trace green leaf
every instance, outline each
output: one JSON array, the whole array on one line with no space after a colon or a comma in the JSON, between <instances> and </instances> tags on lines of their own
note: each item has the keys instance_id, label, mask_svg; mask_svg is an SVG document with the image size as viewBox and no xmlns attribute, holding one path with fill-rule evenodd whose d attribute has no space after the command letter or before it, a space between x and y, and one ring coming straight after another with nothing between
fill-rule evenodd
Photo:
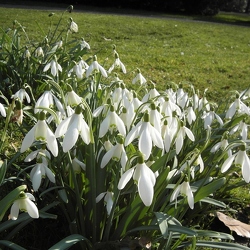
<instances>
[{"instance_id":1,"label":"green leaf","mask_svg":"<svg viewBox=\"0 0 250 250\"><path fill-rule=\"evenodd\" d=\"M7 195L0 201L0 222L3 218L5 213L15 200L19 198L19 196L20 192L25 190L28 187L25 185L21 185L12 191Z\"/></svg>"},{"instance_id":2,"label":"green leaf","mask_svg":"<svg viewBox=\"0 0 250 250\"><path fill-rule=\"evenodd\" d=\"M74 245L75 244L79 242L84 240L88 241L88 239L81 235L77 234L73 234L69 236L68 236L57 243L48 249L51 250L56 250L56 249L60 250L64 250L68 249Z\"/></svg>"},{"instance_id":3,"label":"green leaf","mask_svg":"<svg viewBox=\"0 0 250 250\"><path fill-rule=\"evenodd\" d=\"M223 202L219 201L209 197L204 197L206 198L199 200L202 202L208 203L219 207L225 208L228 206Z\"/></svg>"},{"instance_id":4,"label":"green leaf","mask_svg":"<svg viewBox=\"0 0 250 250\"><path fill-rule=\"evenodd\" d=\"M197 241L196 246L198 246L209 247L218 249L235 250L249 250L249 248L245 246L233 243L222 242L218 242L202 241Z\"/></svg>"},{"instance_id":5,"label":"green leaf","mask_svg":"<svg viewBox=\"0 0 250 250\"><path fill-rule=\"evenodd\" d=\"M6 246L9 248L7 249L20 250L26 250L26 249L10 241L4 240L0 240L0 245Z\"/></svg>"},{"instance_id":6,"label":"green leaf","mask_svg":"<svg viewBox=\"0 0 250 250\"><path fill-rule=\"evenodd\" d=\"M219 179L211 181L210 183L206 185L201 187L197 192L195 192L194 202L197 202L203 199L211 194L212 194L222 186L225 184L226 180L226 178L224 177Z\"/></svg>"},{"instance_id":7,"label":"green leaf","mask_svg":"<svg viewBox=\"0 0 250 250\"><path fill-rule=\"evenodd\" d=\"M200 237L204 237L215 238L229 240L234 240L234 237L230 234L225 233L221 232L212 231L208 230L196 230L197 236Z\"/></svg>"}]
</instances>

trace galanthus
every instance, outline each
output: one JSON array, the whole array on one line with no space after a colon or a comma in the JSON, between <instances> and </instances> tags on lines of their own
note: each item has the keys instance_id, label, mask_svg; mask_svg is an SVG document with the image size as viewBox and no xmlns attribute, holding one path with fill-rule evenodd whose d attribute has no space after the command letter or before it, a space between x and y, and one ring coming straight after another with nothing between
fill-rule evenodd
<instances>
[{"instance_id":1,"label":"galanthus","mask_svg":"<svg viewBox=\"0 0 250 250\"><path fill-rule=\"evenodd\" d=\"M58 126L55 132L55 135L57 138L62 136L65 135L63 139L63 144L62 142L63 150L64 152L68 152L76 143L79 136L79 134L84 142L84 143L89 144L91 141L90 129L88 125L85 121L82 112L82 108L78 105L75 110L75 113L61 122Z\"/></svg>"},{"instance_id":2,"label":"galanthus","mask_svg":"<svg viewBox=\"0 0 250 250\"><path fill-rule=\"evenodd\" d=\"M78 79L82 79L83 77L83 75L85 71L82 66L81 64L77 63L76 62L72 69L68 72L68 76L69 76L73 73L75 73L75 75L76 75Z\"/></svg>"},{"instance_id":3,"label":"galanthus","mask_svg":"<svg viewBox=\"0 0 250 250\"><path fill-rule=\"evenodd\" d=\"M121 61L117 52L115 54L115 60L113 64L111 66L108 71L108 73L110 73L116 68L120 68L125 75L126 73L126 68L122 62Z\"/></svg>"},{"instance_id":4,"label":"galanthus","mask_svg":"<svg viewBox=\"0 0 250 250\"><path fill-rule=\"evenodd\" d=\"M156 105L154 104L156 103L151 103L150 106L149 117L151 125L153 125L161 134L161 122L162 116L158 110Z\"/></svg>"},{"instance_id":5,"label":"galanthus","mask_svg":"<svg viewBox=\"0 0 250 250\"><path fill-rule=\"evenodd\" d=\"M187 197L188 204L191 209L195 208L194 207L194 198L190 185L188 181L184 181L182 184L178 185L178 186L173 192L170 198L170 202L171 202L178 199L179 194L181 194Z\"/></svg>"},{"instance_id":6,"label":"galanthus","mask_svg":"<svg viewBox=\"0 0 250 250\"><path fill-rule=\"evenodd\" d=\"M137 69L137 74L133 80L132 79L132 84L140 83L138 84L142 85L146 83L146 79L144 77L141 73L140 69Z\"/></svg>"},{"instance_id":7,"label":"galanthus","mask_svg":"<svg viewBox=\"0 0 250 250\"><path fill-rule=\"evenodd\" d=\"M106 191L108 192L103 192L99 194L96 198L96 202L97 204L100 200L104 198L104 201L106 205L107 213L109 215L110 215L113 205L113 199L114 193L110 191Z\"/></svg>"},{"instance_id":8,"label":"galanthus","mask_svg":"<svg viewBox=\"0 0 250 250\"><path fill-rule=\"evenodd\" d=\"M81 50L86 49L84 48L89 49L90 49L90 45L83 39L85 38L82 38L80 44L80 46Z\"/></svg>"},{"instance_id":9,"label":"galanthus","mask_svg":"<svg viewBox=\"0 0 250 250\"><path fill-rule=\"evenodd\" d=\"M143 119L143 121L141 121L134 127L131 130L128 134L125 140L125 146L129 145L133 140L139 137L138 146L140 152L144 155L144 159L147 160L151 154L153 145L156 145L158 148L163 149L164 147L163 140L162 140L160 132L154 127L150 124L149 118L149 114L145 112Z\"/></svg>"},{"instance_id":10,"label":"galanthus","mask_svg":"<svg viewBox=\"0 0 250 250\"><path fill-rule=\"evenodd\" d=\"M6 112L4 107L3 104L0 103L0 112L3 117L6 117Z\"/></svg>"},{"instance_id":11,"label":"galanthus","mask_svg":"<svg viewBox=\"0 0 250 250\"><path fill-rule=\"evenodd\" d=\"M60 64L57 61L56 56L55 58L50 61L50 62L46 64L43 70L43 72L45 72L49 70L50 69L51 69L51 73L54 77L59 75L59 71L62 72L62 68Z\"/></svg>"},{"instance_id":12,"label":"galanthus","mask_svg":"<svg viewBox=\"0 0 250 250\"><path fill-rule=\"evenodd\" d=\"M27 133L23 140L20 151L22 153L26 151L32 144L35 141L40 141L46 143L47 147L55 157L58 155L58 147L55 135L54 134L50 129L46 123L45 119L46 117L44 112L40 112L38 121L37 122L33 128Z\"/></svg>"},{"instance_id":13,"label":"galanthus","mask_svg":"<svg viewBox=\"0 0 250 250\"><path fill-rule=\"evenodd\" d=\"M126 135L126 129L124 124L122 120L116 113L113 105L111 105L109 110L104 120L101 122L99 132L99 138L102 138L109 130L111 133L115 130L120 131L118 132L124 136Z\"/></svg>"},{"instance_id":14,"label":"galanthus","mask_svg":"<svg viewBox=\"0 0 250 250\"><path fill-rule=\"evenodd\" d=\"M171 129L168 124L168 121L166 120L165 119L161 128L161 134L163 139L164 145L164 150L167 152L169 152L170 149L172 144L175 132L171 130Z\"/></svg>"},{"instance_id":15,"label":"galanthus","mask_svg":"<svg viewBox=\"0 0 250 250\"><path fill-rule=\"evenodd\" d=\"M72 165L73 169L76 173L80 173L82 171L80 170L84 170L85 172L86 168L86 164L78 159L77 157L76 159L76 155L72 160Z\"/></svg>"},{"instance_id":16,"label":"galanthus","mask_svg":"<svg viewBox=\"0 0 250 250\"><path fill-rule=\"evenodd\" d=\"M52 183L55 183L55 176L53 172L51 171L47 165L47 162L42 162L42 159L40 159L37 164L33 167L30 173L30 177L32 184L33 190L37 192L41 184L42 178L44 178L47 176Z\"/></svg>"},{"instance_id":17,"label":"galanthus","mask_svg":"<svg viewBox=\"0 0 250 250\"><path fill-rule=\"evenodd\" d=\"M199 107L198 109L199 111L203 109L203 107L206 111L210 111L210 105L206 97L206 95L207 89L205 89L203 96L199 101Z\"/></svg>"},{"instance_id":18,"label":"galanthus","mask_svg":"<svg viewBox=\"0 0 250 250\"><path fill-rule=\"evenodd\" d=\"M33 201L35 201L35 199L33 195L29 193L26 193L22 191L21 193L20 191L19 197L18 199L14 201L13 205L11 207L10 214L10 218L11 220L15 220L17 219L19 214L19 210L23 212L28 212L29 216L32 218L39 218L39 212L36 206Z\"/></svg>"},{"instance_id":19,"label":"galanthus","mask_svg":"<svg viewBox=\"0 0 250 250\"><path fill-rule=\"evenodd\" d=\"M35 56L38 57L44 57L44 53L42 47L38 47L35 51Z\"/></svg>"},{"instance_id":20,"label":"galanthus","mask_svg":"<svg viewBox=\"0 0 250 250\"><path fill-rule=\"evenodd\" d=\"M118 135L117 138L117 143L116 145L111 147L106 153L103 157L101 163L101 168L104 168L110 161L112 159L115 161L120 161L121 165L123 169L124 170L125 170L126 164L128 160L128 158L126 152L124 148L124 138L122 135Z\"/></svg>"},{"instance_id":21,"label":"galanthus","mask_svg":"<svg viewBox=\"0 0 250 250\"><path fill-rule=\"evenodd\" d=\"M53 107L54 103L59 111L64 115L65 113L63 106L63 105L59 99L49 90L45 90L45 92L40 96L35 105L35 109L34 112L36 113L40 111L41 110L37 108L49 108Z\"/></svg>"},{"instance_id":22,"label":"galanthus","mask_svg":"<svg viewBox=\"0 0 250 250\"><path fill-rule=\"evenodd\" d=\"M221 117L214 112L214 108L212 107L211 106L210 111L206 112L205 111L202 117L203 120L204 118L204 128L206 129L211 126L212 122L216 119L220 125L221 127L223 124L223 120L220 118Z\"/></svg>"},{"instance_id":23,"label":"galanthus","mask_svg":"<svg viewBox=\"0 0 250 250\"><path fill-rule=\"evenodd\" d=\"M231 119L235 114L237 112L241 114L245 114L250 115L250 109L246 104L241 101L240 96L237 92L236 97L233 103L231 103L226 113L226 117L227 119Z\"/></svg>"},{"instance_id":24,"label":"galanthus","mask_svg":"<svg viewBox=\"0 0 250 250\"><path fill-rule=\"evenodd\" d=\"M136 182L138 187L139 195L143 202L145 206L149 206L152 204L154 193L154 186L156 181L156 177L153 171L148 167L144 161L143 156L139 156L138 159L138 163L133 167L128 170L124 173L122 175L119 181L118 185L118 189L123 189L132 177Z\"/></svg>"},{"instance_id":25,"label":"galanthus","mask_svg":"<svg viewBox=\"0 0 250 250\"><path fill-rule=\"evenodd\" d=\"M231 129L230 134L235 134L237 130L238 131L239 131L241 137L243 141L246 141L248 136L248 126L250 125L246 124L245 119L241 121L235 126Z\"/></svg>"},{"instance_id":26,"label":"galanthus","mask_svg":"<svg viewBox=\"0 0 250 250\"><path fill-rule=\"evenodd\" d=\"M73 90L71 86L68 85L68 89L66 90L68 90L65 96L65 102L68 107L68 105L74 107L82 103L82 98L76 94L74 90Z\"/></svg>"},{"instance_id":27,"label":"galanthus","mask_svg":"<svg viewBox=\"0 0 250 250\"><path fill-rule=\"evenodd\" d=\"M234 162L236 166L241 166L241 169L243 177L246 183L249 183L250 181L250 160L246 152L246 146L247 145L243 144L238 152L228 157L226 161L223 164L221 168L221 172L224 173L230 168L233 162Z\"/></svg>"},{"instance_id":28,"label":"galanthus","mask_svg":"<svg viewBox=\"0 0 250 250\"><path fill-rule=\"evenodd\" d=\"M108 76L106 70L97 62L97 58L98 57L94 56L92 64L89 66L86 72L86 77L89 77L92 73L92 72L96 71L101 73L103 77L107 77Z\"/></svg>"},{"instance_id":29,"label":"galanthus","mask_svg":"<svg viewBox=\"0 0 250 250\"><path fill-rule=\"evenodd\" d=\"M223 135L221 141L216 143L211 149L210 152L214 153L220 149L223 151L227 148L229 144L228 141L228 136L229 134L227 130ZM228 157L232 156L232 150L230 149L228 149L227 154L228 152Z\"/></svg>"},{"instance_id":30,"label":"galanthus","mask_svg":"<svg viewBox=\"0 0 250 250\"><path fill-rule=\"evenodd\" d=\"M15 94L10 97L13 99L19 99L22 103L26 97L27 102L30 103L30 98L28 94L24 88L22 88L15 93Z\"/></svg>"},{"instance_id":31,"label":"galanthus","mask_svg":"<svg viewBox=\"0 0 250 250\"><path fill-rule=\"evenodd\" d=\"M193 105L189 105L185 111L185 115L189 125L191 125L196 119L196 115L192 106Z\"/></svg>"},{"instance_id":32,"label":"galanthus","mask_svg":"<svg viewBox=\"0 0 250 250\"><path fill-rule=\"evenodd\" d=\"M46 164L48 164L48 160L52 159L51 158L50 152L43 146L45 145L42 145L42 147L28 154L24 160L26 162L30 162L35 159L40 160L38 159L42 159L42 162Z\"/></svg>"},{"instance_id":33,"label":"galanthus","mask_svg":"<svg viewBox=\"0 0 250 250\"><path fill-rule=\"evenodd\" d=\"M175 139L176 151L177 156L180 152L183 146L184 141L186 134L188 138L192 141L196 140L195 139L195 138L191 130L185 126L184 125L182 121L180 121L180 127L177 133L176 140Z\"/></svg>"},{"instance_id":34,"label":"galanthus","mask_svg":"<svg viewBox=\"0 0 250 250\"><path fill-rule=\"evenodd\" d=\"M128 107L128 108L123 107L122 110L122 114L121 112L120 117L124 123L127 129L128 130L129 130L132 124L133 120L135 116L134 108L132 104L132 102Z\"/></svg>"},{"instance_id":35,"label":"galanthus","mask_svg":"<svg viewBox=\"0 0 250 250\"><path fill-rule=\"evenodd\" d=\"M156 90L155 85L152 81L150 85L150 90L146 93L142 99L143 104L144 103L150 100L155 99L155 97L160 96L160 93Z\"/></svg>"},{"instance_id":36,"label":"galanthus","mask_svg":"<svg viewBox=\"0 0 250 250\"><path fill-rule=\"evenodd\" d=\"M70 18L70 22L69 29L71 32L77 33L78 31L78 25L74 22L72 18Z\"/></svg>"},{"instance_id":37,"label":"galanthus","mask_svg":"<svg viewBox=\"0 0 250 250\"><path fill-rule=\"evenodd\" d=\"M24 58L28 59L29 60L31 56L31 54L29 50L27 48L24 53Z\"/></svg>"}]
</instances>

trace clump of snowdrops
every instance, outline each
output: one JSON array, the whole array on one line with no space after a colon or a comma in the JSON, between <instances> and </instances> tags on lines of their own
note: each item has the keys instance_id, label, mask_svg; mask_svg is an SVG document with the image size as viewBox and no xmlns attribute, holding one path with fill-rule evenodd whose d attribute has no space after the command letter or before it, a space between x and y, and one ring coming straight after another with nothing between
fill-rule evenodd
<instances>
[{"instance_id":1,"label":"clump of snowdrops","mask_svg":"<svg viewBox=\"0 0 250 250\"><path fill-rule=\"evenodd\" d=\"M0 232L10 231L5 240L0 240L0 245L17 246L9 240L31 220L57 219L56 214L51 214L50 209L54 208L61 209L68 224L68 236L50 248L65 249L76 243L83 249L96 249L103 242L113 242L125 239L137 240L138 247L161 249L174 249L188 247L195 249L199 246L206 246L223 249L247 249L234 243L231 235L207 230L197 227L198 221L217 209L231 210L220 198L225 191L249 183L250 179L250 172L248 128L250 109L248 105L250 91L233 92L221 107L206 99L206 92L200 93L190 84L166 83L163 91L157 90L157 85L144 77L140 69L134 69L130 82L123 82L122 75L128 73L115 45L111 48L113 59L106 62L104 67L97 56L91 54L91 46L81 37L77 38L78 26L71 17L65 17L74 8L70 6L62 15L56 28L49 27L48 35L40 42L30 41L24 27L16 20L11 28L2 35L1 44L1 92L0 108L2 129L0 151L1 155L0 176L1 195L0 206ZM236 171L240 177L232 185L230 181ZM13 139L15 143L15 150L10 150ZM20 41L20 33L26 37L25 41ZM59 29L60 25L67 28Z\"/></svg>"}]
</instances>

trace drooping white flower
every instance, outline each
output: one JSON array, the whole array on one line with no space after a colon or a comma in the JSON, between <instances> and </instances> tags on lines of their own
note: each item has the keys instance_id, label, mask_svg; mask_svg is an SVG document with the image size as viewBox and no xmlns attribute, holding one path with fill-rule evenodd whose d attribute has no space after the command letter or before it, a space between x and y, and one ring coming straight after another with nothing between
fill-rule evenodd
<instances>
[{"instance_id":1,"label":"drooping white flower","mask_svg":"<svg viewBox=\"0 0 250 250\"><path fill-rule=\"evenodd\" d=\"M45 72L49 70L50 69L51 69L51 73L54 77L59 75L59 71L62 72L62 68L60 64L58 63L56 58L54 59L52 59L49 63L48 62L45 66L43 70L43 72Z\"/></svg>"},{"instance_id":2,"label":"drooping white flower","mask_svg":"<svg viewBox=\"0 0 250 250\"><path fill-rule=\"evenodd\" d=\"M182 184L178 185L178 186L173 192L170 198L170 202L175 201L173 200L177 200L177 198L179 195L180 194L185 195L187 198L188 203L190 208L193 209L194 207L194 198L189 182L185 181Z\"/></svg>"},{"instance_id":3,"label":"drooping white flower","mask_svg":"<svg viewBox=\"0 0 250 250\"><path fill-rule=\"evenodd\" d=\"M29 50L27 48L24 53L23 57L29 60L31 56L31 54Z\"/></svg>"},{"instance_id":4,"label":"drooping white flower","mask_svg":"<svg viewBox=\"0 0 250 250\"><path fill-rule=\"evenodd\" d=\"M181 123L180 127L177 133L175 144L176 146L176 154L179 154L183 146L185 136L187 135L190 140L193 141L195 140L195 138L191 130L184 126L182 122Z\"/></svg>"},{"instance_id":5,"label":"drooping white flower","mask_svg":"<svg viewBox=\"0 0 250 250\"><path fill-rule=\"evenodd\" d=\"M110 73L116 68L120 68L125 75L126 73L126 68L122 62L121 61L119 57L118 53L115 53L115 60L113 64L111 66L108 71L108 73Z\"/></svg>"},{"instance_id":6,"label":"drooping white flower","mask_svg":"<svg viewBox=\"0 0 250 250\"><path fill-rule=\"evenodd\" d=\"M70 18L70 22L69 29L71 32L76 33L78 32L78 25L74 22L72 18Z\"/></svg>"},{"instance_id":7,"label":"drooping white flower","mask_svg":"<svg viewBox=\"0 0 250 250\"><path fill-rule=\"evenodd\" d=\"M53 107L53 106L55 102L56 106L60 112L64 115L65 113L63 106L59 99L49 90L46 90L39 98L36 103L34 112L36 113L40 111L40 109L38 109L38 107L43 108L49 108Z\"/></svg>"},{"instance_id":8,"label":"drooping white flower","mask_svg":"<svg viewBox=\"0 0 250 250\"><path fill-rule=\"evenodd\" d=\"M116 113L112 104L104 120L101 122L100 127L99 134L99 138L101 138L109 131L113 132L113 130L118 130L120 134L122 134L124 137L126 134L126 129L124 124L122 120Z\"/></svg>"},{"instance_id":9,"label":"drooping white flower","mask_svg":"<svg viewBox=\"0 0 250 250\"><path fill-rule=\"evenodd\" d=\"M52 183L55 183L55 176L53 172L49 169L46 162L38 162L32 169L30 173L31 183L32 181L32 186L34 191L38 191L39 188L41 184L42 178L44 178L47 176Z\"/></svg>"},{"instance_id":10,"label":"drooping white flower","mask_svg":"<svg viewBox=\"0 0 250 250\"><path fill-rule=\"evenodd\" d=\"M163 124L161 128L161 133L163 140L164 144L164 148L166 152L169 152L170 149L172 144L175 133L175 131L172 131L168 124L167 120L164 120Z\"/></svg>"},{"instance_id":11,"label":"drooping white flower","mask_svg":"<svg viewBox=\"0 0 250 250\"><path fill-rule=\"evenodd\" d=\"M17 91L14 95L11 96L12 99L19 99L22 103L23 101L26 97L27 102L30 103L30 98L28 94L25 89L21 88L21 89Z\"/></svg>"},{"instance_id":12,"label":"drooping white flower","mask_svg":"<svg viewBox=\"0 0 250 250\"><path fill-rule=\"evenodd\" d=\"M101 73L103 77L107 77L108 76L106 70L97 62L97 58L98 57L94 56L92 64L89 66L86 72L86 77L89 77L92 73L92 72L96 70L97 72L101 72Z\"/></svg>"},{"instance_id":13,"label":"drooping white flower","mask_svg":"<svg viewBox=\"0 0 250 250\"><path fill-rule=\"evenodd\" d=\"M81 50L85 49L83 48L90 49L90 45L83 39L85 38L82 38L80 44Z\"/></svg>"},{"instance_id":14,"label":"drooping white flower","mask_svg":"<svg viewBox=\"0 0 250 250\"><path fill-rule=\"evenodd\" d=\"M194 111L192 106L190 105L185 111L185 115L187 120L190 126L196 119L196 115Z\"/></svg>"},{"instance_id":15,"label":"drooping white flower","mask_svg":"<svg viewBox=\"0 0 250 250\"><path fill-rule=\"evenodd\" d=\"M220 149L224 151L228 146L229 145L228 140L228 132L225 132L222 137L221 141L217 143L211 148L210 152L214 153ZM230 149L229 148L227 152L228 156L228 157L232 156L232 150Z\"/></svg>"},{"instance_id":16,"label":"drooping white flower","mask_svg":"<svg viewBox=\"0 0 250 250\"><path fill-rule=\"evenodd\" d=\"M206 129L211 126L211 125L215 118L219 123L221 127L223 125L223 121L220 117L220 116L215 113L213 109L213 107L211 107L210 111L206 112L205 111L202 117L203 120L204 118L204 128Z\"/></svg>"},{"instance_id":17,"label":"drooping white flower","mask_svg":"<svg viewBox=\"0 0 250 250\"><path fill-rule=\"evenodd\" d=\"M199 101L199 106L198 110L200 111L201 110L204 108L206 111L210 111L210 105L206 97L206 93L207 89L205 89L204 92L203 96Z\"/></svg>"},{"instance_id":18,"label":"drooping white flower","mask_svg":"<svg viewBox=\"0 0 250 250\"><path fill-rule=\"evenodd\" d=\"M144 77L141 73L140 69L137 69L137 74L133 80L132 79L132 84L139 83L141 85L145 84L146 83L146 79Z\"/></svg>"},{"instance_id":19,"label":"drooping white flower","mask_svg":"<svg viewBox=\"0 0 250 250\"><path fill-rule=\"evenodd\" d=\"M35 51L35 56L38 57L44 57L44 53L42 47L38 47Z\"/></svg>"},{"instance_id":20,"label":"drooping white flower","mask_svg":"<svg viewBox=\"0 0 250 250\"><path fill-rule=\"evenodd\" d=\"M77 63L76 62L72 69L68 72L68 76L69 76L73 73L75 73L75 75L76 75L78 79L82 79L83 77L83 75L85 71L82 66L81 64Z\"/></svg>"},{"instance_id":21,"label":"drooping white flower","mask_svg":"<svg viewBox=\"0 0 250 250\"><path fill-rule=\"evenodd\" d=\"M20 151L22 153L26 151L32 144L35 141L40 141L45 142L47 147L55 157L58 155L58 147L55 135L54 134L50 129L47 124L45 120L45 114L44 112L40 112L39 117L39 119L35 125L26 135L23 140Z\"/></svg>"},{"instance_id":22,"label":"drooping white flower","mask_svg":"<svg viewBox=\"0 0 250 250\"><path fill-rule=\"evenodd\" d=\"M82 104L82 98L76 94L74 90L73 90L71 86L68 86L68 91L65 96L65 102L67 106L68 106L68 105L73 107L79 105L81 102Z\"/></svg>"},{"instance_id":23,"label":"drooping white flower","mask_svg":"<svg viewBox=\"0 0 250 250\"><path fill-rule=\"evenodd\" d=\"M123 189L132 177L136 182L138 187L139 195L143 202L145 206L149 206L152 204L154 193L154 186L156 181L156 177L153 171L147 166L143 160L143 157L140 157L136 166L131 168L124 173L121 177L118 184L118 189Z\"/></svg>"},{"instance_id":24,"label":"drooping white flower","mask_svg":"<svg viewBox=\"0 0 250 250\"><path fill-rule=\"evenodd\" d=\"M4 117L6 117L6 112L4 107L3 104L0 103L0 114Z\"/></svg>"},{"instance_id":25,"label":"drooping white flower","mask_svg":"<svg viewBox=\"0 0 250 250\"><path fill-rule=\"evenodd\" d=\"M226 113L226 117L227 119L231 119L235 114L237 112L243 114L245 114L250 115L250 110L248 106L244 103L241 100L239 94L236 94L236 97L233 103L230 104L229 108Z\"/></svg>"},{"instance_id":26,"label":"drooping white flower","mask_svg":"<svg viewBox=\"0 0 250 250\"><path fill-rule=\"evenodd\" d=\"M163 140L162 140L160 132L150 124L149 119L149 114L145 112L144 117L144 121L141 121L133 128L131 130L128 134L125 140L125 146L129 145L133 140L139 137L138 146L140 152L144 155L144 159L147 160L151 154L153 145L157 146L158 148L163 149L164 147Z\"/></svg>"},{"instance_id":27,"label":"drooping white flower","mask_svg":"<svg viewBox=\"0 0 250 250\"><path fill-rule=\"evenodd\" d=\"M101 168L104 168L110 161L112 159L115 161L120 161L122 167L125 171L125 167L128 159L125 149L124 148L123 142L124 144L124 140L123 136L119 135L117 137L117 143L116 145L111 147L106 153L103 157L101 163Z\"/></svg>"},{"instance_id":28,"label":"drooping white flower","mask_svg":"<svg viewBox=\"0 0 250 250\"><path fill-rule=\"evenodd\" d=\"M104 198L104 201L106 205L107 213L109 215L110 215L113 205L113 199L114 193L109 191L101 193L96 197L96 203L97 203L102 199Z\"/></svg>"},{"instance_id":29,"label":"drooping white flower","mask_svg":"<svg viewBox=\"0 0 250 250\"><path fill-rule=\"evenodd\" d=\"M80 106L77 106L74 114L62 121L58 126L55 132L55 135L57 138L62 136L65 135L63 139L63 144L62 142L63 150L64 152L68 152L76 143L79 136L80 135L83 141L87 144L89 144L91 140L90 134L90 130L88 125L85 121L81 112L82 110Z\"/></svg>"},{"instance_id":30,"label":"drooping white flower","mask_svg":"<svg viewBox=\"0 0 250 250\"><path fill-rule=\"evenodd\" d=\"M233 134L237 132L235 131L239 131L243 141L246 141L248 136L248 126L250 126L246 124L244 120L241 121L235 126L231 129L230 134Z\"/></svg>"},{"instance_id":31,"label":"drooping white flower","mask_svg":"<svg viewBox=\"0 0 250 250\"><path fill-rule=\"evenodd\" d=\"M244 179L246 183L249 183L250 181L250 160L246 152L246 146L244 145L242 145L239 151L236 153L228 157L226 161L223 164L221 168L221 172L223 173L227 171L231 166L233 162L234 162L237 167L237 165L241 166L242 174Z\"/></svg>"},{"instance_id":32,"label":"drooping white flower","mask_svg":"<svg viewBox=\"0 0 250 250\"><path fill-rule=\"evenodd\" d=\"M31 152L31 153L28 154L24 160L26 162L30 162L35 159L40 160L38 159L42 159L42 162L46 164L48 164L48 160L52 159L51 158L51 154L50 156L49 150L48 152L44 147L41 148L36 150Z\"/></svg>"},{"instance_id":33,"label":"drooping white flower","mask_svg":"<svg viewBox=\"0 0 250 250\"><path fill-rule=\"evenodd\" d=\"M19 214L19 210L23 212L28 212L29 216L33 218L39 218L39 212L36 206L33 201L35 201L35 199L33 195L29 193L27 193L21 192L18 199L14 201L13 205L11 206L10 215L10 219L15 220L17 219Z\"/></svg>"}]
</instances>

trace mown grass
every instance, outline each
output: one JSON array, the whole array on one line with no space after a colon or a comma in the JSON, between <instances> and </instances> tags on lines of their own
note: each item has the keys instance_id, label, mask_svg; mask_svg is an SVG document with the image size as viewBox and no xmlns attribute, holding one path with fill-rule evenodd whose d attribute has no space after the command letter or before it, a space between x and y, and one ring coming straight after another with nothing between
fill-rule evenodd
<instances>
[{"instance_id":1,"label":"mown grass","mask_svg":"<svg viewBox=\"0 0 250 250\"><path fill-rule=\"evenodd\" d=\"M208 94L213 100L218 101L226 96L230 91L237 90L241 91L249 86L250 80L250 59L249 55L250 45L249 28L242 25L235 25L237 20L246 24L250 21L250 17L245 15L221 14L212 18L197 21L193 21L199 17L187 17L169 18L161 14L160 18L143 15L125 15L83 12L78 12L77 7L75 12L65 14L65 25L67 25L67 18L72 17L79 26L79 33L75 35L76 39L83 37L91 44L91 54L97 54L99 61L108 67L113 63L112 45L115 44L121 60L127 67L128 75L119 77L125 80L125 83L130 84L136 68L140 68L146 79L154 82L163 90L169 82L191 82L194 86L202 91L208 87ZM48 14L52 11L46 10L20 9L9 8L0 8L0 22L3 32L8 28L12 28L13 19L24 25L32 41L42 41L47 31L47 27L51 21L56 26L62 11L53 10L55 15L49 18ZM213 22L220 21L220 23Z\"/></svg>"}]
</instances>

